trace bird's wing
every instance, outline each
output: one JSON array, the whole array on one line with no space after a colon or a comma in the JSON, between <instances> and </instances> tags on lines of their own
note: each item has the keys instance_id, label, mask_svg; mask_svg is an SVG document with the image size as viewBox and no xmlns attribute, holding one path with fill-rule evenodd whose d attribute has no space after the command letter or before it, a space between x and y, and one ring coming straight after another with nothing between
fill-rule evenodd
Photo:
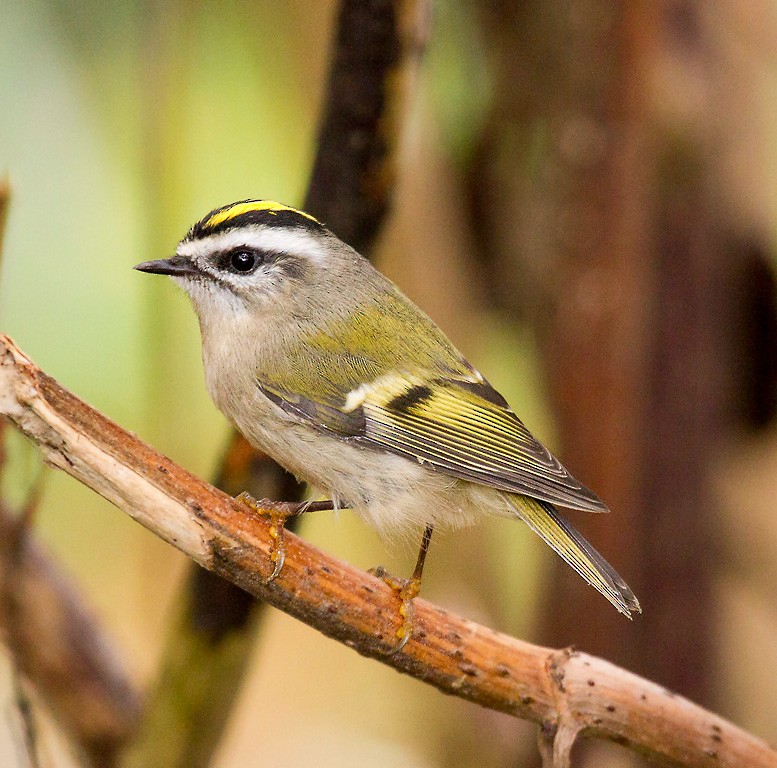
<instances>
[{"instance_id":1,"label":"bird's wing","mask_svg":"<svg viewBox=\"0 0 777 768\"><path fill-rule=\"evenodd\" d=\"M392 372L351 390L343 403L329 397L325 403L266 381L257 382L264 394L288 412L312 423L318 428L346 439L355 439L370 447L393 452L455 477L575 509L598 512L607 511L607 507L594 493L578 482L542 444L535 439L498 393L484 380L440 377L427 380Z\"/></svg>"}]
</instances>

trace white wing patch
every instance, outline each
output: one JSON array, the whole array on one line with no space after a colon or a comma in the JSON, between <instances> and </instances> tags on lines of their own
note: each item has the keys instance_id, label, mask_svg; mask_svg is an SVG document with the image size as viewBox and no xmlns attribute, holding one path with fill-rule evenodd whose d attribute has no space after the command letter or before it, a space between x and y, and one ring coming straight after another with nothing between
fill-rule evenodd
<instances>
[{"instance_id":1,"label":"white wing patch","mask_svg":"<svg viewBox=\"0 0 777 768\"><path fill-rule=\"evenodd\" d=\"M379 405L384 405L394 398L403 394L413 387L423 385L423 379L407 375L391 373L380 377L371 382L365 383L347 393L343 409L345 413L350 413L363 406L368 400Z\"/></svg>"}]
</instances>

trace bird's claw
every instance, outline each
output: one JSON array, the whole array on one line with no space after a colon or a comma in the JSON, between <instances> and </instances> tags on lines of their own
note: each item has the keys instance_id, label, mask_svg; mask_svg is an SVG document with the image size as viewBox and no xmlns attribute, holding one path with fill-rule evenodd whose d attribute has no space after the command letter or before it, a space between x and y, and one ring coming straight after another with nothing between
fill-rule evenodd
<instances>
[{"instance_id":1,"label":"bird's claw","mask_svg":"<svg viewBox=\"0 0 777 768\"><path fill-rule=\"evenodd\" d=\"M398 641L396 645L384 653L388 656L392 656L402 651L405 647L413 634L413 622L414 616L413 601L420 591L421 582L419 578L414 576L409 579L401 579L390 574L380 565L368 571L373 575L381 579L389 586L398 593L400 600L399 614L401 623L395 634Z\"/></svg>"},{"instance_id":2,"label":"bird's claw","mask_svg":"<svg viewBox=\"0 0 777 768\"><path fill-rule=\"evenodd\" d=\"M277 543L271 554L271 559L274 563L274 568L271 574L262 582L266 585L274 581L281 572L285 561L285 550L281 542L280 547Z\"/></svg>"},{"instance_id":3,"label":"bird's claw","mask_svg":"<svg viewBox=\"0 0 777 768\"><path fill-rule=\"evenodd\" d=\"M258 501L246 492L242 492L235 498L245 504L255 512L270 519L269 533L271 540L270 560L274 565L272 573L262 582L266 585L274 581L281 573L285 560L284 534L285 530L285 521L291 515L286 511L279 510L277 504L266 500Z\"/></svg>"}]
</instances>

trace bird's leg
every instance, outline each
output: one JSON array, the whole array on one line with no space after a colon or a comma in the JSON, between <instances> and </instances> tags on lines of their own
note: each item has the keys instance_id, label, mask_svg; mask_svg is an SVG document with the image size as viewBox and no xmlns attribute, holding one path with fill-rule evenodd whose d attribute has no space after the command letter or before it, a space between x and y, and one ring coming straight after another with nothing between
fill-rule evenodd
<instances>
[{"instance_id":1,"label":"bird's leg","mask_svg":"<svg viewBox=\"0 0 777 768\"><path fill-rule=\"evenodd\" d=\"M401 602L399 612L402 622L396 633L398 641L397 645L389 651L387 655L394 655L403 649L412 635L413 629L413 601L420 592L422 574L426 555L428 551L433 530L433 526L427 525L424 532L415 568L412 575L409 579L400 579L389 574L380 566L369 571L375 575L381 578L390 586L398 592Z\"/></svg>"},{"instance_id":2,"label":"bird's leg","mask_svg":"<svg viewBox=\"0 0 777 768\"><path fill-rule=\"evenodd\" d=\"M334 502L330 500L322 501L292 502L279 502L266 499L256 500L248 492L242 492L236 498L255 512L270 519L269 533L271 538L271 550L270 559L274 566L271 574L263 583L270 584L280 573L284 565L285 557L284 537L286 520L290 517L296 516L309 511L334 510Z\"/></svg>"}]
</instances>

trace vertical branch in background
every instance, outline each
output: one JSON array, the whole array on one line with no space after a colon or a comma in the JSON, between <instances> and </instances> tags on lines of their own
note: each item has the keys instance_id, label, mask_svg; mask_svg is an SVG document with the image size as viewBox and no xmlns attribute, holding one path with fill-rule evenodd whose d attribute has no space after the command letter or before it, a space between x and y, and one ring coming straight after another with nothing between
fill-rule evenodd
<instances>
[{"instance_id":1,"label":"vertical branch in background","mask_svg":"<svg viewBox=\"0 0 777 768\"><path fill-rule=\"evenodd\" d=\"M95 768L107 768L116 764L116 755L136 726L140 712L140 698L130 685L125 671L111 651L111 646L66 578L29 534L27 515L15 515L0 503L0 625L15 666L29 679Z\"/></svg>"},{"instance_id":2,"label":"vertical branch in background","mask_svg":"<svg viewBox=\"0 0 777 768\"><path fill-rule=\"evenodd\" d=\"M542 295L549 299L535 318L565 458L606 500L615 513L605 521L577 519L632 585L648 615L638 617L633 625L624 625L589 593L554 571L550 598L559 609L544 613L544 635L590 647L643 672L648 667L663 684L678 686L683 693L699 700L706 700L708 654L701 647L690 660L684 651L674 660L668 647L659 672L650 659L650 633L661 610L652 596L651 577L667 570L644 559L643 539L656 517L648 487L662 478L651 476L645 464L655 446L646 384L655 349L648 333L653 321L656 264L652 231L653 138L648 127L648 60L657 32L659 10L644 3L605 9L605 4L593 2L586 17L560 19L563 31L575 41L565 62L556 147L551 158L557 173L566 179L549 203L566 223L555 275L546 274ZM703 636L710 599L709 590L700 590L696 599L702 613L689 619L697 627L687 637ZM589 54L599 65L580 89L578 62ZM683 688L674 676L686 664L696 667L692 689ZM700 525L703 515L687 523L689 532Z\"/></svg>"},{"instance_id":3,"label":"vertical branch in background","mask_svg":"<svg viewBox=\"0 0 777 768\"><path fill-rule=\"evenodd\" d=\"M426 17L426 0L379 0L366 4L357 0L343 0L340 7L314 167L303 207L364 253L369 253L390 205L394 182L395 153L410 86L422 46L422 24ZM192 565L184 587L181 611L170 632L157 683L151 694L139 737L125 765L197 768L209 764L237 697L254 642L256 623L266 606L227 581ZM246 490L257 498L300 499L305 489L272 460L251 448L241 435L233 432L215 485L233 495Z\"/></svg>"},{"instance_id":4,"label":"vertical branch in background","mask_svg":"<svg viewBox=\"0 0 777 768\"><path fill-rule=\"evenodd\" d=\"M0 254L2 254L3 243L5 230L5 226L8 213L8 209L10 204L10 183L7 177L0 179Z\"/></svg>"},{"instance_id":5,"label":"vertical branch in background","mask_svg":"<svg viewBox=\"0 0 777 768\"><path fill-rule=\"evenodd\" d=\"M653 606L641 577L638 534L642 512L638 499L642 452L646 295L652 283L647 234L646 164L650 149L640 102L644 81L642 52L627 34L629 19L641 6L614 6L605 2L545 4L536 0L508 10L509 3L491 0L483 17L496 44L497 99L478 153L473 196L479 240L483 244L496 295L506 309L535 326L559 435L559 451L570 470L605 499L614 512L606 518L574 514L574 522L628 581L649 613ZM546 635L632 666L642 657L636 642L645 617L629 624L559 568L554 570L547 598L553 609L544 611ZM645 40L651 36L655 21L643 17Z\"/></svg>"},{"instance_id":6,"label":"vertical branch in background","mask_svg":"<svg viewBox=\"0 0 777 768\"><path fill-rule=\"evenodd\" d=\"M558 426L562 455L573 472L602 495L614 512L606 518L575 515L575 521L633 586L646 612L631 625L620 620L597 596L559 570L553 572L542 634L552 645L570 643L625 664L698 701L709 701L715 618L712 592L716 546L709 476L714 455L735 413L737 350L748 345L739 322L748 312L737 307L748 271L730 262L738 256L727 251L735 214L721 209L720 142L727 138L720 120L721 57L700 6L688 2L618 5L602 2L544 4L537 0L519 5L489 0L482 16L495 43L496 99L492 118L481 143L473 189L474 217L494 281L494 290L508 310L527 318L536 329ZM699 71L708 91L706 107L698 94ZM655 87L671 66L672 84Z\"/></svg>"},{"instance_id":7,"label":"vertical branch in background","mask_svg":"<svg viewBox=\"0 0 777 768\"><path fill-rule=\"evenodd\" d=\"M719 445L729 426L730 369L732 336L719 331L732 325L732 284L728 282L723 237L716 208L709 195L712 188L705 147L691 141L679 147L666 144L666 136L659 136L654 193L656 205L652 222L651 260L656 274L650 297L653 319L646 349L648 356L643 387L646 407L640 426L644 431L641 489L637 500L641 514L638 544L645 590L655 607L641 633L642 669L696 701L711 703L716 628L719 624L713 593L717 544L715 526L718 518L710 478Z\"/></svg>"},{"instance_id":8,"label":"vertical branch in background","mask_svg":"<svg viewBox=\"0 0 777 768\"><path fill-rule=\"evenodd\" d=\"M382 0L366 3L356 0L343 0L340 9L322 122L318 139L318 149L304 207L324 222L342 239L369 257L376 237L390 207L395 181L396 152L409 98L426 39L430 0Z\"/></svg>"}]
</instances>

